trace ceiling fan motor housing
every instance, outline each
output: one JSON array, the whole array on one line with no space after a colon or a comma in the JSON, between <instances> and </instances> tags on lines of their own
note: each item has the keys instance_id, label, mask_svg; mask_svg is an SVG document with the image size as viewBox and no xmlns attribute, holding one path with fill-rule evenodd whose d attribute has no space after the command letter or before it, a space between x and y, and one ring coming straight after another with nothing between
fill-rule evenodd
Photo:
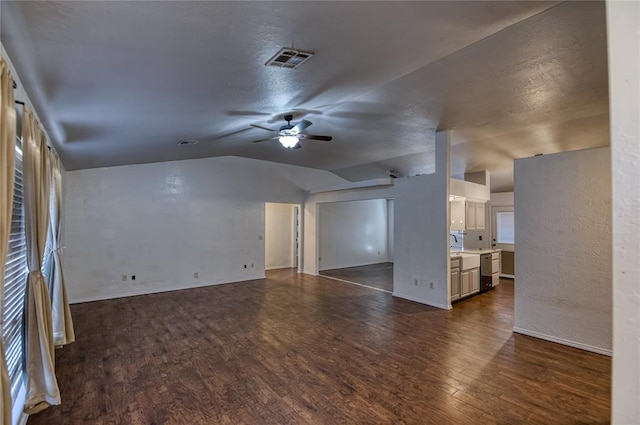
<instances>
[{"instance_id":1,"label":"ceiling fan motor housing","mask_svg":"<svg viewBox=\"0 0 640 425\"><path fill-rule=\"evenodd\" d=\"M290 125L285 125L280 128L279 135L284 136L290 135L294 135L290 130L294 127Z\"/></svg>"},{"instance_id":2,"label":"ceiling fan motor housing","mask_svg":"<svg viewBox=\"0 0 640 425\"><path fill-rule=\"evenodd\" d=\"M290 130L295 126L291 125L291 120L293 119L293 115L292 114L288 114L284 116L284 120L287 121L287 124L280 127L279 135L283 136L292 135Z\"/></svg>"}]
</instances>

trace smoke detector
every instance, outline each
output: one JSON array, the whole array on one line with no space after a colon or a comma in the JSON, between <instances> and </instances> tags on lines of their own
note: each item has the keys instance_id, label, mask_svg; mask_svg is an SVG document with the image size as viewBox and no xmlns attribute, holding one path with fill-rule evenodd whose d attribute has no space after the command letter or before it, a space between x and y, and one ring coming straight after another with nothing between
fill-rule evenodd
<instances>
[{"instance_id":1,"label":"smoke detector","mask_svg":"<svg viewBox=\"0 0 640 425\"><path fill-rule=\"evenodd\" d=\"M314 52L303 51L291 48L283 48L265 63L266 66L273 66L283 68L296 69L304 63L314 55Z\"/></svg>"}]
</instances>

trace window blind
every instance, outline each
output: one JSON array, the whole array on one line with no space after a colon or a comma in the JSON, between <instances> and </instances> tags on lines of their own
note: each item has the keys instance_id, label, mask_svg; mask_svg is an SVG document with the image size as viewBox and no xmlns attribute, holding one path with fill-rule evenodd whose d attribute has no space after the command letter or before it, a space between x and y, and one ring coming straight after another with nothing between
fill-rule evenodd
<instances>
[{"instance_id":1,"label":"window blind","mask_svg":"<svg viewBox=\"0 0 640 425\"><path fill-rule=\"evenodd\" d=\"M506 244L515 244L514 219L514 212L496 212L497 232L497 243Z\"/></svg>"},{"instance_id":2,"label":"window blind","mask_svg":"<svg viewBox=\"0 0 640 425\"><path fill-rule=\"evenodd\" d=\"M4 286L4 307L3 316L4 330L3 335L8 369L12 390L12 395L15 395L21 384L24 367L24 319L26 287L28 271L26 260L26 242L23 201L22 158L21 143L17 140L16 149L16 165L11 229L8 252L5 265Z\"/></svg>"}]
</instances>

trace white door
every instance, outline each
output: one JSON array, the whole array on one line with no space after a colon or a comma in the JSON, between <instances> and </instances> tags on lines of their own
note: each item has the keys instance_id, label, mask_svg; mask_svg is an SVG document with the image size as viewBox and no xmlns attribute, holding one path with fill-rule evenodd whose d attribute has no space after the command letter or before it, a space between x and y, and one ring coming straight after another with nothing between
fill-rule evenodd
<instances>
[{"instance_id":1,"label":"white door","mask_svg":"<svg viewBox=\"0 0 640 425\"><path fill-rule=\"evenodd\" d=\"M501 256L502 262L500 270L503 275L510 276L515 276L513 260L515 249L515 233L514 210L514 206L491 206L492 219L491 223L492 243L492 247L496 249L501 249L503 252Z\"/></svg>"}]
</instances>

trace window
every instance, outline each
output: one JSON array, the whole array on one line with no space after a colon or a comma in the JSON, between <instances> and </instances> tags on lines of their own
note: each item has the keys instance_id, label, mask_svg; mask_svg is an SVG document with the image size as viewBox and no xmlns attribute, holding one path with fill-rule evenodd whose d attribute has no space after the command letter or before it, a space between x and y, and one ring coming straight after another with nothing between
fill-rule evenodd
<instances>
[{"instance_id":1,"label":"window","mask_svg":"<svg viewBox=\"0 0 640 425\"><path fill-rule=\"evenodd\" d=\"M514 212L496 212L496 225L497 227L496 242L502 244L515 244L514 219Z\"/></svg>"},{"instance_id":2,"label":"window","mask_svg":"<svg viewBox=\"0 0 640 425\"><path fill-rule=\"evenodd\" d=\"M54 217L52 211L56 211L57 205L57 198L55 195L55 190L53 180L50 181L50 196L49 211L50 209L49 223L42 268L41 270L48 286L50 296L53 296L53 279L55 263L53 256L54 243L53 238L53 224L50 220Z\"/></svg>"},{"instance_id":3,"label":"window","mask_svg":"<svg viewBox=\"0 0 640 425\"><path fill-rule=\"evenodd\" d=\"M5 351L13 398L21 386L24 367L24 351L25 300L28 271L26 261L26 241L24 217L22 169L22 153L20 139L16 144L16 165L11 230L7 257L5 265L4 286L4 309L3 314Z\"/></svg>"}]
</instances>

